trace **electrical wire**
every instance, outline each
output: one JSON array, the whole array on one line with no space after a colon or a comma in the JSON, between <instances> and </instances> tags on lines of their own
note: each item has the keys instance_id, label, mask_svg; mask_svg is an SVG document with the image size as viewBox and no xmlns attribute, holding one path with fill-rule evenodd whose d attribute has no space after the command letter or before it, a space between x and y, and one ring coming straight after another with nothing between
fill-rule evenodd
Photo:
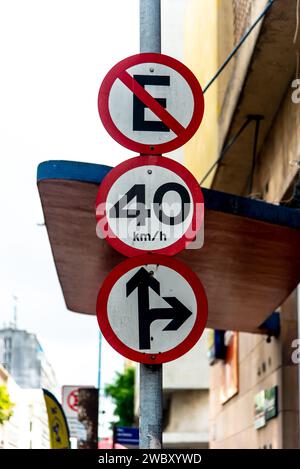
<instances>
[{"instance_id":1,"label":"electrical wire","mask_svg":"<svg viewBox=\"0 0 300 469\"><path fill-rule=\"evenodd\" d=\"M246 121L243 123L241 127L235 135L231 138L222 151L220 156L219 157L213 164L207 172L200 182L200 187L210 174L216 165L222 161L226 153L229 149L234 143L248 125L251 121L252 119L249 117L247 117Z\"/></svg>"},{"instance_id":2,"label":"electrical wire","mask_svg":"<svg viewBox=\"0 0 300 469\"><path fill-rule=\"evenodd\" d=\"M216 73L203 89L203 93L205 93L218 77L222 72L231 60L235 55L245 41L257 25L266 14L269 10L273 4L275 0L269 0L268 4L263 11L258 17L247 31L243 36L239 42L228 56Z\"/></svg>"},{"instance_id":3,"label":"electrical wire","mask_svg":"<svg viewBox=\"0 0 300 469\"><path fill-rule=\"evenodd\" d=\"M298 37L299 27L299 12L300 4L300 0L297 0L296 9L296 28L293 40L293 42L295 45Z\"/></svg>"},{"instance_id":4,"label":"electrical wire","mask_svg":"<svg viewBox=\"0 0 300 469\"><path fill-rule=\"evenodd\" d=\"M242 45L257 25L267 13L275 1L276 0L269 0L268 4L262 12L247 31L243 36L239 42L228 56L224 62L211 79L203 89L203 93L205 93L215 81L238 51ZM236 136L233 137L233 142L229 142L229 143L221 153L218 159L214 162L200 182L200 185L202 185L217 164L222 161L223 158L228 149L244 129L248 125L251 119L246 121L243 125L241 129ZM300 0L296 1L300 2Z\"/></svg>"}]
</instances>

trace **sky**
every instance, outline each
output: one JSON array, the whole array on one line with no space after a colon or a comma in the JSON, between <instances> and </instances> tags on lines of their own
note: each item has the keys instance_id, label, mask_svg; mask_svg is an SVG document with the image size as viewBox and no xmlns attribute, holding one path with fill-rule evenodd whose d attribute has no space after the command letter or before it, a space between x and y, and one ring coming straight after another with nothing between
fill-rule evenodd
<instances>
[{"instance_id":1,"label":"sky","mask_svg":"<svg viewBox=\"0 0 300 469\"><path fill-rule=\"evenodd\" d=\"M0 88L0 139L1 173L0 198L1 216L0 271L0 325L12 321L13 295L18 296L18 327L36 333L57 375L60 384L97 384L98 330L96 318L67 312L56 273L45 227L37 226L44 221L36 184L36 171L39 163L52 158L110 164L113 160L115 164L129 157L128 151L114 142L101 125L97 108L97 96L100 84L107 71L119 60L138 51L138 0L126 2L118 0L103 1L35 0L12 0L0 4L0 61L1 65ZM106 381L110 380L113 371L104 358L112 355L116 370L122 366L122 358L104 345L103 356L103 374Z\"/></svg>"},{"instance_id":2,"label":"sky","mask_svg":"<svg viewBox=\"0 0 300 469\"><path fill-rule=\"evenodd\" d=\"M47 356L55 371L60 385L69 384L97 385L98 343L98 327L96 318L67 311L57 276L45 227L39 226L44 220L36 183L36 172L39 162L51 159L60 159L114 165L132 156L131 152L113 141L100 122L97 107L97 97L100 84L105 75L114 64L125 57L139 52L139 0L111 0L107 1L91 0L1 0L0 5L0 141L1 173L0 196L1 221L0 228L0 327L13 319L13 295L18 296L18 327L36 333ZM104 342L102 353L102 383L111 381L116 370L122 370L124 360ZM166 35L172 28L170 21L164 30ZM169 0L163 0L163 8L168 7ZM175 0L178 5L183 0Z\"/></svg>"}]
</instances>

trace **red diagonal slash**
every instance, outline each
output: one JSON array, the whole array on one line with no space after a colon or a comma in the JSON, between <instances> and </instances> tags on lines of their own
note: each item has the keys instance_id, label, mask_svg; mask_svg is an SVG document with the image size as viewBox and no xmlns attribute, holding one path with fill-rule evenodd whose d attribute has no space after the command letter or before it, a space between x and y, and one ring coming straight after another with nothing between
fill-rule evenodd
<instances>
[{"instance_id":1,"label":"red diagonal slash","mask_svg":"<svg viewBox=\"0 0 300 469\"><path fill-rule=\"evenodd\" d=\"M127 71L122 71L118 77L137 97L139 99L169 128L177 135L180 135L185 129L169 112L158 103L156 99L151 96Z\"/></svg>"}]
</instances>

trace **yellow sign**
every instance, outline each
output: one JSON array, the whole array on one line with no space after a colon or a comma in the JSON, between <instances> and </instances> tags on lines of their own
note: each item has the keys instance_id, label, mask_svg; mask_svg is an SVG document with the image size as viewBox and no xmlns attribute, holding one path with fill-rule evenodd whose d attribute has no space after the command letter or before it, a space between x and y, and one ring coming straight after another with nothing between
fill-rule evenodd
<instances>
[{"instance_id":1,"label":"yellow sign","mask_svg":"<svg viewBox=\"0 0 300 469\"><path fill-rule=\"evenodd\" d=\"M49 428L51 449L70 449L69 432L68 426L64 412L61 405L57 400L54 395L47 390L43 389L44 397L46 405L48 417Z\"/></svg>"}]
</instances>

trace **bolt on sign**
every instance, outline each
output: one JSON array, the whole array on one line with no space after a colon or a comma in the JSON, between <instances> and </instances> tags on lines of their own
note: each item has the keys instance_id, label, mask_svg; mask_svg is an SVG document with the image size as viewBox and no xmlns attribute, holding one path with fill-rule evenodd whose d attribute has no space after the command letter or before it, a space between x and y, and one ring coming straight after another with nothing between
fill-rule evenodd
<instances>
[{"instance_id":1,"label":"bolt on sign","mask_svg":"<svg viewBox=\"0 0 300 469\"><path fill-rule=\"evenodd\" d=\"M204 99L201 87L193 73L176 59L158 53L142 53L125 59L115 65L105 77L101 85L98 98L99 115L106 130L119 144L141 155L124 162L112 169L100 185L96 202L97 235L107 240L113 248L130 258L120 264L108 275L100 289L97 302L97 317L101 331L112 347L127 358L146 364L160 364L178 358L192 348L201 336L206 325L208 308L204 288L200 280L188 267L171 257L184 249L195 239L204 220L204 200L198 182L184 166L168 158L161 157L162 153L170 152L186 143L196 132L202 120L204 111Z\"/></svg>"}]
</instances>

